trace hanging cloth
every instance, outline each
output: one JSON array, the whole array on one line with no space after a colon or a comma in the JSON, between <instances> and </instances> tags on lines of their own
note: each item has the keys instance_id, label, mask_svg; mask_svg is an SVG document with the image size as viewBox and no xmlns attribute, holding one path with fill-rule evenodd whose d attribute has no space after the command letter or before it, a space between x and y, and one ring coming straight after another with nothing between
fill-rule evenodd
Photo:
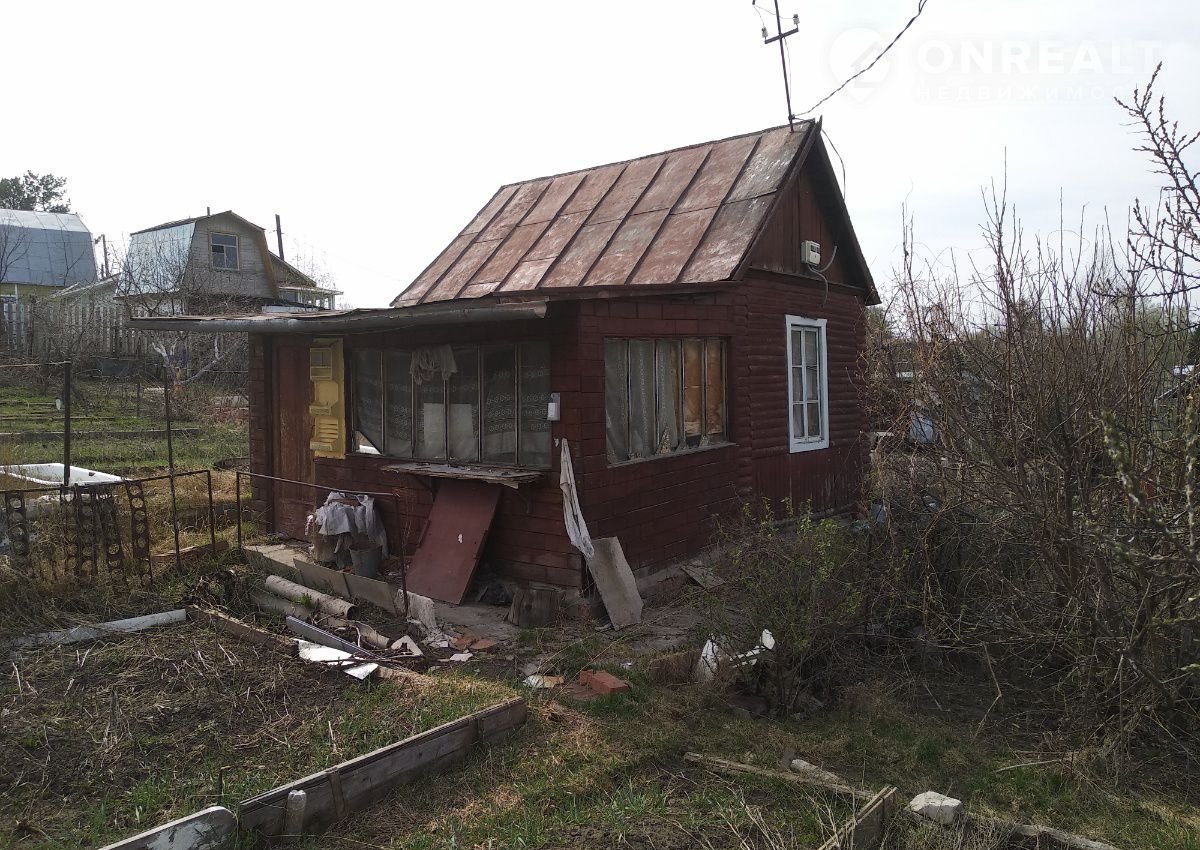
<instances>
[{"instance_id":1,"label":"hanging cloth","mask_svg":"<svg viewBox=\"0 0 1200 850\"><path fill-rule=\"evenodd\" d=\"M589 560L595 557L595 550L585 521L581 511L573 470L573 466L567 440L563 438L562 442L560 466L560 487L563 493L564 521L569 538L574 546Z\"/></svg>"}]
</instances>

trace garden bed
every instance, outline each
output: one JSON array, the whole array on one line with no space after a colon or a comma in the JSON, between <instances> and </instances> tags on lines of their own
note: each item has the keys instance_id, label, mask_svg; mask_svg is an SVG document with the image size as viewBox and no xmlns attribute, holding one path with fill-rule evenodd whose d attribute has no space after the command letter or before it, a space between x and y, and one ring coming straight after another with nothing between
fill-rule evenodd
<instances>
[{"instance_id":1,"label":"garden bed","mask_svg":"<svg viewBox=\"0 0 1200 850\"><path fill-rule=\"evenodd\" d=\"M363 683L191 623L109 641L27 651L15 659L0 687L0 788L9 816L0 831L0 846L19 841L21 847L96 846L216 803L228 805L474 711L512 694L505 686L450 676L423 683Z\"/></svg>"}]
</instances>

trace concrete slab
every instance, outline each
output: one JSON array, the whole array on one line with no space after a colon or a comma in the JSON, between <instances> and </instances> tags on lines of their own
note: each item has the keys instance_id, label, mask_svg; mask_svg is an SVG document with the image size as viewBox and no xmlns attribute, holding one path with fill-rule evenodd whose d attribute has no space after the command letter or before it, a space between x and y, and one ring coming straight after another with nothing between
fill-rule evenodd
<instances>
[{"instance_id":1,"label":"concrete slab","mask_svg":"<svg viewBox=\"0 0 1200 850\"><path fill-rule=\"evenodd\" d=\"M614 628L619 629L640 623L642 618L643 601L631 569L623 553L619 540L614 537L594 539L595 556L586 559L588 568L592 575Z\"/></svg>"}]
</instances>

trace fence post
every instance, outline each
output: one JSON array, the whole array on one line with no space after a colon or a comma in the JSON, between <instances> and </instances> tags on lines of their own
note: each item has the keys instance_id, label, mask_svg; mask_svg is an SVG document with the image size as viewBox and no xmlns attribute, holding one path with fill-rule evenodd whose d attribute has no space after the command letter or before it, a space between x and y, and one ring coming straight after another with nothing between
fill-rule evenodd
<instances>
[{"instance_id":1,"label":"fence post","mask_svg":"<svg viewBox=\"0 0 1200 850\"><path fill-rule=\"evenodd\" d=\"M69 487L71 476L71 408L72 386L72 362L68 360L64 362L63 404L64 426L63 483L64 487Z\"/></svg>"},{"instance_id":2,"label":"fence post","mask_svg":"<svg viewBox=\"0 0 1200 850\"><path fill-rule=\"evenodd\" d=\"M168 473L171 504L171 517L173 529L175 561L177 571L181 570L181 563L179 529L177 513L177 504L173 447L170 395L172 389L170 377L170 369L169 364L164 370L164 404L168 457Z\"/></svg>"}]
</instances>

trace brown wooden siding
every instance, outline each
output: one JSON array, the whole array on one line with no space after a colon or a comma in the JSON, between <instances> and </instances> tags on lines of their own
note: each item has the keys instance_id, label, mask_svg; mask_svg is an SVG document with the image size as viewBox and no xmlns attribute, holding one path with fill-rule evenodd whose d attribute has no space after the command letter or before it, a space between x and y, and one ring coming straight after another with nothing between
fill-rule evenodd
<instances>
[{"instance_id":1,"label":"brown wooden siding","mask_svg":"<svg viewBox=\"0 0 1200 850\"><path fill-rule=\"evenodd\" d=\"M715 518L736 512L744 503L765 498L780 511L786 498L799 510L845 513L854 507L861 487L865 446L858 377L863 340L862 297L838 287L826 298L822 286L803 279L761 275L722 293L705 296L590 301L580 304L579 342L588 359L582 364L581 438L574 455L582 476L581 503L593 536L618 536L633 568L645 571L697 552L711 541ZM728 339L727 392L731 445L612 465L606 453L603 383L603 341L605 337L681 337L700 334ZM830 442L828 449L790 453L788 435L786 315L827 318Z\"/></svg>"},{"instance_id":2,"label":"brown wooden siding","mask_svg":"<svg viewBox=\"0 0 1200 850\"><path fill-rule=\"evenodd\" d=\"M809 275L809 270L801 261L801 246L804 241L815 241L821 245L822 267L829 265L823 275L832 282L861 286L866 283L857 279L852 255L853 247L848 243L839 220L828 213L832 204L842 200L831 195L839 190L827 184L821 173L810 164L804 168L796 180L780 193L774 213L761 234L749 259L749 267L792 275Z\"/></svg>"},{"instance_id":3,"label":"brown wooden siding","mask_svg":"<svg viewBox=\"0 0 1200 850\"><path fill-rule=\"evenodd\" d=\"M513 492L506 487L484 553L484 561L512 579L578 587L582 576L582 559L566 537L558 478L558 440L565 436L574 444L579 430L579 358L574 333L576 304L555 305L546 320L444 329L404 331L403 335L387 332L349 336L343 340L347 363L353 350L451 343L492 344L544 339L551 343L552 391L563 393L563 419L552 427L554 465L538 483ZM394 494L398 498L376 500L393 549L411 552L417 546L430 511L437 480L383 471L394 459L370 455L349 454L343 459L316 458L312 483L323 486ZM251 338L252 423L260 423L274 438L252 437L252 470L271 474L279 424L257 403L269 389L265 383L272 370L264 367L272 347L262 338ZM255 507L270 516L275 491L261 482L255 488ZM288 350L295 352L292 344L309 345L312 339L288 338ZM324 500L324 493L313 492L314 505Z\"/></svg>"},{"instance_id":4,"label":"brown wooden siding","mask_svg":"<svg viewBox=\"0 0 1200 850\"><path fill-rule=\"evenodd\" d=\"M188 272L189 281L195 292L214 299L219 296L236 296L244 298L277 298L277 292L266 269L267 258L263 254L265 239L262 231L246 225L233 216L217 215L196 221L190 252ZM212 268L209 237L212 232L236 235L238 240L239 271L230 271Z\"/></svg>"}]
</instances>

